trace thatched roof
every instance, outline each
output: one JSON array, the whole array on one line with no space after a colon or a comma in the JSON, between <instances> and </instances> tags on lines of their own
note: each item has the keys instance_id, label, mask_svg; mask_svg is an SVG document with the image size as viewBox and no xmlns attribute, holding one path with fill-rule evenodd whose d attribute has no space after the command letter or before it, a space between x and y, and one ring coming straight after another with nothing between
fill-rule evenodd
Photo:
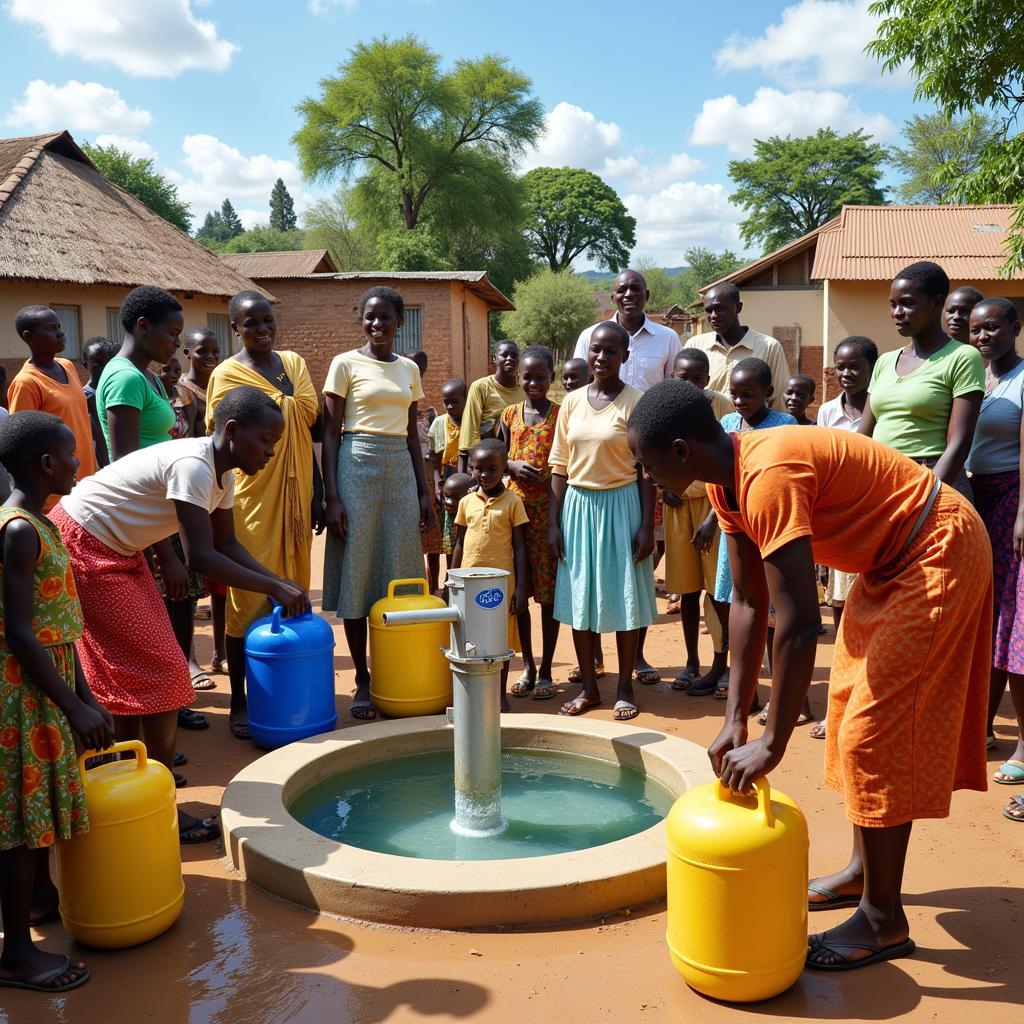
<instances>
[{"instance_id":1,"label":"thatched roof","mask_svg":"<svg viewBox=\"0 0 1024 1024\"><path fill-rule=\"evenodd\" d=\"M266 252L219 254L222 261L239 273L252 279L291 278L302 277L317 273L333 273L338 270L327 249L278 252Z\"/></svg>"},{"instance_id":2,"label":"thatched roof","mask_svg":"<svg viewBox=\"0 0 1024 1024\"><path fill-rule=\"evenodd\" d=\"M254 287L253 282L226 265L219 258L100 174L67 132L0 141L0 278L132 287L151 283L172 291L225 297Z\"/></svg>"}]
</instances>

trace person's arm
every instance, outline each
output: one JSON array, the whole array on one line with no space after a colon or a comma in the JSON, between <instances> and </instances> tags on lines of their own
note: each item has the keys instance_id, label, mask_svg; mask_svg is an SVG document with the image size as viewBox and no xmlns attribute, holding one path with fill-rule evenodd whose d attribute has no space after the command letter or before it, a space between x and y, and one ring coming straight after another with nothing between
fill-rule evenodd
<instances>
[{"instance_id":1,"label":"person's arm","mask_svg":"<svg viewBox=\"0 0 1024 1024\"><path fill-rule=\"evenodd\" d=\"M791 374L783 346L776 339L775 344L767 346L765 351L766 361L770 367L772 382L775 386L774 393L769 406L779 412L785 412L784 391L786 382Z\"/></svg>"},{"instance_id":2,"label":"person's arm","mask_svg":"<svg viewBox=\"0 0 1024 1024\"><path fill-rule=\"evenodd\" d=\"M347 532L347 514L339 495L337 476L337 461L344 421L346 398L330 393L325 393L321 452L325 501L325 519L328 532L341 539L345 539Z\"/></svg>"},{"instance_id":3,"label":"person's arm","mask_svg":"<svg viewBox=\"0 0 1024 1024\"><path fill-rule=\"evenodd\" d=\"M868 437L872 437L876 422L871 405L870 394L868 394L861 419L856 432Z\"/></svg>"},{"instance_id":4,"label":"person's arm","mask_svg":"<svg viewBox=\"0 0 1024 1024\"><path fill-rule=\"evenodd\" d=\"M192 437L200 437L205 435L205 427L199 416L199 407L193 396L187 405L181 406L187 427L187 436Z\"/></svg>"},{"instance_id":5,"label":"person's arm","mask_svg":"<svg viewBox=\"0 0 1024 1024\"><path fill-rule=\"evenodd\" d=\"M110 458L97 411L95 395L87 397L87 406L89 413L91 431L96 459L98 468L102 468L110 464Z\"/></svg>"},{"instance_id":6,"label":"person's arm","mask_svg":"<svg viewBox=\"0 0 1024 1024\"><path fill-rule=\"evenodd\" d=\"M65 715L73 731L86 749L104 749L113 742L112 720L106 713L81 698L58 673L52 659L39 642L33 630L33 613L35 605L34 571L41 544L36 529L25 519L10 521L3 531L3 585L6 645L39 690Z\"/></svg>"},{"instance_id":7,"label":"person's arm","mask_svg":"<svg viewBox=\"0 0 1024 1024\"><path fill-rule=\"evenodd\" d=\"M706 518L695 530L690 542L701 552L709 552L716 538L717 517L713 509Z\"/></svg>"},{"instance_id":8,"label":"person's arm","mask_svg":"<svg viewBox=\"0 0 1024 1024\"><path fill-rule=\"evenodd\" d=\"M421 532L428 530L434 519L433 503L427 486L424 463L419 437L417 418L417 408L418 404L415 400L409 407L407 423L407 446L413 466L417 489L420 512L419 521L419 527Z\"/></svg>"},{"instance_id":9,"label":"person's arm","mask_svg":"<svg viewBox=\"0 0 1024 1024\"><path fill-rule=\"evenodd\" d=\"M947 446L934 467L934 475L944 483L952 484L962 471L971 447L984 395L981 390L954 397L947 432Z\"/></svg>"},{"instance_id":10,"label":"person's arm","mask_svg":"<svg viewBox=\"0 0 1024 1024\"><path fill-rule=\"evenodd\" d=\"M638 564L651 555L655 548L654 531L655 488L653 482L638 466L637 473L637 479L641 503L642 515L641 525L633 539L632 550L634 564Z\"/></svg>"},{"instance_id":11,"label":"person's arm","mask_svg":"<svg viewBox=\"0 0 1024 1024\"><path fill-rule=\"evenodd\" d=\"M324 501L324 486L319 463L314 448L311 455L312 463L312 492L311 523L314 534L318 536L323 533L326 525ZM317 418L310 427L311 438L315 438L320 419L319 412Z\"/></svg>"},{"instance_id":12,"label":"person's arm","mask_svg":"<svg viewBox=\"0 0 1024 1024\"><path fill-rule=\"evenodd\" d=\"M748 792L756 779L776 768L783 758L808 692L814 666L820 618L811 539L802 537L785 544L763 560L763 574L776 618L773 652L772 696L766 729L760 737L742 745L718 750L716 769L724 783L736 792ZM733 693L730 685L730 702L726 712L727 720L740 709L732 704ZM730 622L730 641L736 605L734 601ZM743 714L750 706L751 690Z\"/></svg>"},{"instance_id":13,"label":"person's arm","mask_svg":"<svg viewBox=\"0 0 1024 1024\"><path fill-rule=\"evenodd\" d=\"M529 597L529 584L530 574L527 544L527 524L522 524L514 527L512 540L516 581L516 587L510 602L510 612L511 616L517 616L526 608Z\"/></svg>"},{"instance_id":14,"label":"person's arm","mask_svg":"<svg viewBox=\"0 0 1024 1024\"><path fill-rule=\"evenodd\" d=\"M139 408L133 406L117 405L106 409L107 422L110 435L110 457L112 462L139 449L140 445L140 424L141 412Z\"/></svg>"},{"instance_id":15,"label":"person's arm","mask_svg":"<svg viewBox=\"0 0 1024 1024\"><path fill-rule=\"evenodd\" d=\"M450 568L456 569L461 568L463 553L463 544L466 526L456 525L455 528L456 537L451 559Z\"/></svg>"},{"instance_id":16,"label":"person's arm","mask_svg":"<svg viewBox=\"0 0 1024 1024\"><path fill-rule=\"evenodd\" d=\"M35 382L19 373L11 380L8 390L8 410L10 414L22 411L39 411L42 407L42 395Z\"/></svg>"},{"instance_id":17,"label":"person's arm","mask_svg":"<svg viewBox=\"0 0 1024 1024\"><path fill-rule=\"evenodd\" d=\"M561 526L561 511L567 487L567 477L553 470L550 479L550 494L548 518L548 544L552 555L557 562L565 562L564 541Z\"/></svg>"}]
</instances>

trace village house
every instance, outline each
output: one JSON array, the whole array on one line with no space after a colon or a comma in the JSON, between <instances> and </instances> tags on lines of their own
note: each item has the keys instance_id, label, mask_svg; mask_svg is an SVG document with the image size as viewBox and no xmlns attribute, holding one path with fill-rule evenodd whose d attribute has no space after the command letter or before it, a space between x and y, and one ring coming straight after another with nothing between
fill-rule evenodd
<instances>
[{"instance_id":1,"label":"village house","mask_svg":"<svg viewBox=\"0 0 1024 1024\"><path fill-rule=\"evenodd\" d=\"M227 311L230 295L257 286L98 172L67 131L44 135L0 140L0 357L10 376L20 368L28 353L13 329L16 310L28 304L44 304L58 312L66 337L65 357L77 361L84 341L96 335L122 340L119 307L128 290L141 284L155 284L173 293L183 305L186 328L199 325L211 328L219 337L223 353L231 352Z\"/></svg>"}]
</instances>

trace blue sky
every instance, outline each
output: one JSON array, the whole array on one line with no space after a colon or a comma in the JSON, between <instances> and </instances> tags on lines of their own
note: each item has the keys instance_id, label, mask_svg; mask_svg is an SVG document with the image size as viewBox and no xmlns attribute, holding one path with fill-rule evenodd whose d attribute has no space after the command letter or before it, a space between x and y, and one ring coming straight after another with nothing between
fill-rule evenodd
<instances>
[{"instance_id":1,"label":"blue sky","mask_svg":"<svg viewBox=\"0 0 1024 1024\"><path fill-rule=\"evenodd\" d=\"M270 187L283 176L300 211L330 188L303 183L290 139L298 124L294 105L317 90L320 77L333 73L354 43L384 34L416 33L448 61L496 51L529 76L547 114L548 133L523 165L583 166L600 174L616 188L638 221L637 255L675 266L689 244L741 250L736 225L742 214L729 202L728 160L751 153L753 139L773 134L803 135L827 125L846 132L862 126L882 142L897 142L900 126L915 110L911 85L902 77L885 76L861 51L875 31L866 0L747 0L714 4L689 0L651 0L643 4L474 0L76 0L0 0L0 128L6 137L67 128L79 139L113 141L153 159L192 205L196 221L228 195L248 226L266 220Z\"/></svg>"}]
</instances>

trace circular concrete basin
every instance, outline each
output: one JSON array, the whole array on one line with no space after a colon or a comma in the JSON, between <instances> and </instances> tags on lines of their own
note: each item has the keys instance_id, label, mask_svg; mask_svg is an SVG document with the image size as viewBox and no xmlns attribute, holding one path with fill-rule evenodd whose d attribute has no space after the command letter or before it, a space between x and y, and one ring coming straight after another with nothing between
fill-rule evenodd
<instances>
[{"instance_id":1,"label":"circular concrete basin","mask_svg":"<svg viewBox=\"0 0 1024 1024\"><path fill-rule=\"evenodd\" d=\"M223 796L221 817L230 858L247 880L275 894L311 908L361 920L406 926L448 929L537 924L585 919L658 900L666 894L664 822L630 837L585 850L512 860L464 861L415 859L368 851L321 836L294 819L288 809L298 794L328 777L365 765L411 754L452 749L452 731L442 716L373 723L341 730L288 745L254 761L232 780ZM526 714L502 716L502 746L594 757L641 771L676 795L713 778L705 750L694 743L630 724Z\"/></svg>"}]
</instances>

